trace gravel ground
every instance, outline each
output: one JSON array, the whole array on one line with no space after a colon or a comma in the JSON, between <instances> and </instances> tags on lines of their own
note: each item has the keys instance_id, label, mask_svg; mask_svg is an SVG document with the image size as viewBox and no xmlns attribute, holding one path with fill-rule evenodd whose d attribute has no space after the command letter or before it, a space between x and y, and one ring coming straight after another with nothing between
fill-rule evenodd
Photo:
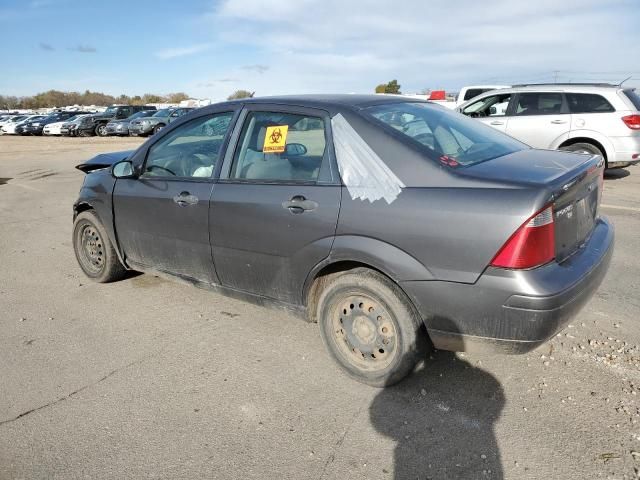
<instances>
[{"instance_id":1,"label":"gravel ground","mask_svg":"<svg viewBox=\"0 0 640 480\"><path fill-rule=\"evenodd\" d=\"M527 479L639 479L640 457L640 336L637 325L640 314L640 275L640 166L614 172L606 180L602 210L617 226L617 243L612 266L600 290L576 319L552 341L526 356L513 356L434 353L421 370L396 387L380 390L357 384L340 373L325 353L316 327L290 316L144 274L108 286L91 283L79 271L71 247L71 207L84 176L72 167L95 153L135 148L140 139L0 137L0 478L86 478L401 479L488 478Z\"/></svg>"}]
</instances>

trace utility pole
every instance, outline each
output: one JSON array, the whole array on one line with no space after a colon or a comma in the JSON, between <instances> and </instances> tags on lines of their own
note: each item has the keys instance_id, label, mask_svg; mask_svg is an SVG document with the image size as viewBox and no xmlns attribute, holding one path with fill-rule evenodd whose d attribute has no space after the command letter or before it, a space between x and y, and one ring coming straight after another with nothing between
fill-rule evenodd
<instances>
[{"instance_id":1,"label":"utility pole","mask_svg":"<svg viewBox=\"0 0 640 480\"><path fill-rule=\"evenodd\" d=\"M554 83L557 83L558 79L559 70L558 72L558 70L554 70L553 72L554 78Z\"/></svg>"}]
</instances>

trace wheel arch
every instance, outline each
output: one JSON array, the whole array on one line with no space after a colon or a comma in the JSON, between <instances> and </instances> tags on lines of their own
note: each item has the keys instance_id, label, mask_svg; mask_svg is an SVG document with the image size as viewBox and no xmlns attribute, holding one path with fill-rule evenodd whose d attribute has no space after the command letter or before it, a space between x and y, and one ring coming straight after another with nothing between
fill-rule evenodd
<instances>
[{"instance_id":1,"label":"wheel arch","mask_svg":"<svg viewBox=\"0 0 640 480\"><path fill-rule=\"evenodd\" d=\"M563 142L557 147L558 149L578 143L586 143L594 145L602 151L606 160L612 157L612 153L613 149L609 144L606 138L596 138L595 139L596 135L588 135L583 132L581 133L576 132L576 136L572 136Z\"/></svg>"},{"instance_id":2,"label":"wheel arch","mask_svg":"<svg viewBox=\"0 0 640 480\"><path fill-rule=\"evenodd\" d=\"M349 236L341 236L336 238L333 247L329 256L317 264L309 273L303 285L302 298L303 305L307 308L309 321L315 322L315 307L319 293L332 275L358 268L365 268L376 271L390 280L403 292L417 311L417 307L410 296L401 285L401 281L412 280L430 280L435 278L428 269L407 253L385 242L367 237Z\"/></svg>"}]
</instances>

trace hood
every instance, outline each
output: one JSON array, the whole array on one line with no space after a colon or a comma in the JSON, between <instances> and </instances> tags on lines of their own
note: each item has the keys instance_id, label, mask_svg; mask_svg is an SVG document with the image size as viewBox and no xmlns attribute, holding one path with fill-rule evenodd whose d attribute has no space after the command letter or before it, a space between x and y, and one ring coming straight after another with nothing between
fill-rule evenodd
<instances>
[{"instance_id":1,"label":"hood","mask_svg":"<svg viewBox=\"0 0 640 480\"><path fill-rule=\"evenodd\" d=\"M92 171L109 167L114 164L129 157L135 150L127 150L125 151L121 151L109 153L99 154L85 162L78 165L75 168L85 173L89 173Z\"/></svg>"},{"instance_id":2,"label":"hood","mask_svg":"<svg viewBox=\"0 0 640 480\"><path fill-rule=\"evenodd\" d=\"M157 122L165 120L170 117L166 116L165 118L164 116L160 117L153 117L149 116L151 117L144 117L133 120L131 121L133 122L140 123L143 121L149 121L153 123L157 123Z\"/></svg>"}]
</instances>

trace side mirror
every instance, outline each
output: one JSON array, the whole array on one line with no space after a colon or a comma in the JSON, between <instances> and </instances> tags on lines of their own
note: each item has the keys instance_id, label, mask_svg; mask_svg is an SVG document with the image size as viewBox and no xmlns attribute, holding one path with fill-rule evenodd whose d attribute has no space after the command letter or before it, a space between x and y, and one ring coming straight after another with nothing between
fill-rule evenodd
<instances>
[{"instance_id":1,"label":"side mirror","mask_svg":"<svg viewBox=\"0 0 640 480\"><path fill-rule=\"evenodd\" d=\"M134 172L133 165L130 160L124 160L114 164L112 167L112 175L116 178L134 178L135 176Z\"/></svg>"},{"instance_id":2,"label":"side mirror","mask_svg":"<svg viewBox=\"0 0 640 480\"><path fill-rule=\"evenodd\" d=\"M285 150L283 156L289 157L293 157L305 155L308 151L306 147L302 144L296 143L290 143L286 145Z\"/></svg>"}]
</instances>

